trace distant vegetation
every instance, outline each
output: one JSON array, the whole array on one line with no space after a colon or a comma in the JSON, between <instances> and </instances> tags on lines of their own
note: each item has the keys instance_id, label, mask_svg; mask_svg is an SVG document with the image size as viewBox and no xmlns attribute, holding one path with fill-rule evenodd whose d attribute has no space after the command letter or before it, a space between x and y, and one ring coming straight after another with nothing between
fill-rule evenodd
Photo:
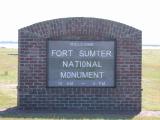
<instances>
[{"instance_id":1,"label":"distant vegetation","mask_svg":"<svg viewBox=\"0 0 160 120\"><path fill-rule=\"evenodd\" d=\"M159 47L160 45L153 45L149 44L151 45L141 45L144 46L150 46L155 47Z\"/></svg>"},{"instance_id":2,"label":"distant vegetation","mask_svg":"<svg viewBox=\"0 0 160 120\"><path fill-rule=\"evenodd\" d=\"M17 41L0 41L0 45L2 43L9 44L13 44L11 43L15 44L19 44L18 43Z\"/></svg>"}]
</instances>

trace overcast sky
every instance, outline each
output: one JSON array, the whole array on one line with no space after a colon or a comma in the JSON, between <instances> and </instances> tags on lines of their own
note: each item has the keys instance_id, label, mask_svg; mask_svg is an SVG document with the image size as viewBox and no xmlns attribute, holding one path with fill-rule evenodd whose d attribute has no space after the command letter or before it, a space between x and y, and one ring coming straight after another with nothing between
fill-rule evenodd
<instances>
[{"instance_id":1,"label":"overcast sky","mask_svg":"<svg viewBox=\"0 0 160 120\"><path fill-rule=\"evenodd\" d=\"M120 22L134 27L143 31L143 44L160 44L160 0L0 0L0 41L18 41L18 29L38 22L59 18L70 17L93 17L107 19Z\"/></svg>"}]
</instances>

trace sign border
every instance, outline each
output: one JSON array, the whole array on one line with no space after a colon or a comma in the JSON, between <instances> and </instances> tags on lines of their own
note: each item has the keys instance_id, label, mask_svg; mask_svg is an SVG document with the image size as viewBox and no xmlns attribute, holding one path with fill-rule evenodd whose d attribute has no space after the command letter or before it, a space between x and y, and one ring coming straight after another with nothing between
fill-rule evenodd
<instances>
[{"instance_id":1,"label":"sign border","mask_svg":"<svg viewBox=\"0 0 160 120\"><path fill-rule=\"evenodd\" d=\"M117 67L116 62L117 64L116 60L117 62L117 43L116 39L111 38L108 40L66 40L68 39L64 40L57 40L49 39L49 37L46 41L46 88L116 88L116 83L117 79L116 74L117 76L116 71L117 73ZM49 48L48 49L49 45L49 41L63 41L61 42L66 41L107 41L105 42L109 41L113 41L114 43L114 85L112 86L49 86L48 81L49 81L48 78L49 68L48 70L49 66L48 68L49 61L48 56L49 50L48 52Z\"/></svg>"}]
</instances>

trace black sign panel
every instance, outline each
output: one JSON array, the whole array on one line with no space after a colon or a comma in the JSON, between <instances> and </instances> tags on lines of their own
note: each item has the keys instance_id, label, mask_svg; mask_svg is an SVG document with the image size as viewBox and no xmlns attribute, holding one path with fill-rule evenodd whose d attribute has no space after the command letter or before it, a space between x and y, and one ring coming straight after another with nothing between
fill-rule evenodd
<instances>
[{"instance_id":1,"label":"black sign panel","mask_svg":"<svg viewBox=\"0 0 160 120\"><path fill-rule=\"evenodd\" d=\"M48 60L47 64L48 72L47 74L48 84L49 87L70 87L114 87L115 85L115 41L48 41L48 54Z\"/></svg>"}]
</instances>

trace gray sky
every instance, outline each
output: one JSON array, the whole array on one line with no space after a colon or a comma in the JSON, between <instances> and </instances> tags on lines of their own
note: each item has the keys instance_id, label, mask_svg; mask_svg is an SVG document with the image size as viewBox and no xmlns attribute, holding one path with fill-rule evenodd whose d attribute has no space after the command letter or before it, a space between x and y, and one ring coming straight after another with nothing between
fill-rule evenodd
<instances>
[{"instance_id":1,"label":"gray sky","mask_svg":"<svg viewBox=\"0 0 160 120\"><path fill-rule=\"evenodd\" d=\"M160 44L160 8L160 0L0 0L0 17L1 15L0 24L0 41L17 41L18 39L18 29L32 24L35 23L47 20L66 17L93 17L107 19L123 23L134 27L143 31L143 44Z\"/></svg>"}]
</instances>

